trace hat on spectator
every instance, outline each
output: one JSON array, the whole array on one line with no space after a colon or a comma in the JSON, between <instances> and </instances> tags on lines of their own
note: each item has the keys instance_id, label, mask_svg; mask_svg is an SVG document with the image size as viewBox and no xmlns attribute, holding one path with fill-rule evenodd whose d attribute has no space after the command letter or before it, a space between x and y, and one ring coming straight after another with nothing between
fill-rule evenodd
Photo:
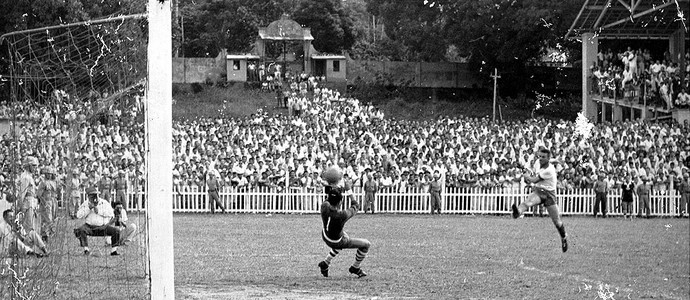
<instances>
[{"instance_id":1,"label":"hat on spectator","mask_svg":"<svg viewBox=\"0 0 690 300\"><path fill-rule=\"evenodd\" d=\"M55 175L56 173L56 171L54 167L49 166L44 168L43 169L43 173L47 174L51 174Z\"/></svg>"},{"instance_id":2,"label":"hat on spectator","mask_svg":"<svg viewBox=\"0 0 690 300\"><path fill-rule=\"evenodd\" d=\"M98 192L96 188L94 187L88 187L85 191L87 195L99 194L98 193Z\"/></svg>"},{"instance_id":3,"label":"hat on spectator","mask_svg":"<svg viewBox=\"0 0 690 300\"><path fill-rule=\"evenodd\" d=\"M27 166L28 165L34 166L38 166L38 160L36 157L30 156L28 156L23 159L23 165Z\"/></svg>"}]
</instances>

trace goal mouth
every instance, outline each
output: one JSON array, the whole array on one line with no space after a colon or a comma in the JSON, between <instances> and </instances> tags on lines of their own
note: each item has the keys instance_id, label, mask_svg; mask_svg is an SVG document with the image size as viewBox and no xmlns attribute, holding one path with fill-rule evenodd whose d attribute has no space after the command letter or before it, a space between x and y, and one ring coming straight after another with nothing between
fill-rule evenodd
<instances>
[{"instance_id":1,"label":"goal mouth","mask_svg":"<svg viewBox=\"0 0 690 300\"><path fill-rule=\"evenodd\" d=\"M6 184L2 191L17 196L18 201L8 204L0 197L0 209L35 215L33 230L45 243L47 252L34 247L34 254L16 250L1 260L0 275L4 280L0 287L0 299L31 299L38 298L77 299L125 293L125 298L150 297L149 241L145 183L147 178L145 159L146 154L145 97L147 93L149 37L148 13L140 13L11 32L0 36L0 47L7 58L0 70L0 85L4 85L9 97L2 105L6 118L3 143L9 144L5 169L10 177L8 181L22 182L25 169L20 163L27 156L37 157L38 170L31 174L37 193L30 212L23 204L34 200L22 197L22 185ZM102 199L122 202L128 219L117 224L119 230L136 229L132 235L117 241L115 248L110 237L88 236L88 252L74 231L84 225L85 220L74 218L78 209L87 199L84 189L96 186ZM112 188L119 170L126 171L124 195ZM57 187L44 197L42 188L46 185Z\"/></svg>"}]
</instances>

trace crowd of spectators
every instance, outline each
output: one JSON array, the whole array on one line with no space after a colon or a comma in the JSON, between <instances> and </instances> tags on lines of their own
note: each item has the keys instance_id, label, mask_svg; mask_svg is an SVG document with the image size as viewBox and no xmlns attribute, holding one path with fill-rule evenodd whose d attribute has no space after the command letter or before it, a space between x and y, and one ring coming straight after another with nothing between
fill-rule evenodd
<instances>
[{"instance_id":1,"label":"crowd of spectators","mask_svg":"<svg viewBox=\"0 0 690 300\"><path fill-rule=\"evenodd\" d=\"M540 147L551 148L558 163L561 188L591 188L597 176L606 175L613 186L620 184L627 173L638 179L644 177L650 179L658 190L667 190L688 172L690 125L673 123L653 123L638 121L599 124L595 127L591 138L583 144L574 131L572 122L540 119L517 122L493 123L486 119L447 117L423 122L385 119L379 111L354 99L342 97L336 92L326 89L316 89L308 96L291 94L287 102L308 101L300 114L272 115L258 113L246 119L199 119L175 124L174 143L176 183L203 185L198 177L210 168L219 171L220 177L233 186L315 187L319 184L318 176L325 167L338 163L359 186L368 175L377 178L383 187L387 186L403 191L410 187L425 188L435 172L443 173L446 187L495 187L518 185L524 171L534 163L536 150Z\"/></svg>"},{"instance_id":2,"label":"crowd of spectators","mask_svg":"<svg viewBox=\"0 0 690 300\"><path fill-rule=\"evenodd\" d=\"M136 117L140 109L133 105L134 101L111 106L104 118L99 117L92 102L64 101L58 106L39 105L35 104L24 106L20 103L10 104L4 103L0 106L5 112L4 118L7 123L15 122L14 126L18 143L14 142L11 129L3 133L0 142L0 160L1 166L0 181L5 189L9 188L13 166L17 166L22 156L33 155L39 159L41 167L51 166L56 168L60 180L65 181L69 175L79 178L83 188L94 186L102 176L116 177L119 170L124 170L133 186L144 179L143 148L144 143L143 124ZM123 114L123 110L131 112ZM129 107L124 110L123 105Z\"/></svg>"},{"instance_id":3,"label":"crowd of spectators","mask_svg":"<svg viewBox=\"0 0 690 300\"><path fill-rule=\"evenodd\" d=\"M244 118L203 118L173 122L173 179L177 186L204 186L208 171L217 172L219 179L228 185L247 188L261 186L278 188L316 188L320 186L320 173L330 165L339 165L358 187L371 175L383 186L403 192L412 187L426 189L436 173L441 174L446 188L518 186L525 171L535 163L537 149L544 147L552 150L559 175L559 187L564 189L591 188L597 177L604 174L612 186L620 184L627 174L638 180L645 178L650 179L656 190L666 191L688 175L690 160L690 124L633 121L597 124L592 131L592 137L585 141L575 133L573 122L536 119L495 123L486 118L444 117L435 120L417 121L387 119L374 107L324 88L316 88L305 94L291 92L288 97L289 104L300 100L304 105L299 114L292 113L269 115L261 111ZM49 122L25 122L18 125L19 153L36 155L43 166L52 165L64 176L76 170L85 186L95 185L101 176L115 177L118 172L125 171L131 187L144 185L144 128L134 114L123 115L107 125L98 120L67 113L67 118L56 126ZM14 146L10 135L4 134L1 144L4 181L8 179L12 158L10 149Z\"/></svg>"},{"instance_id":4,"label":"crowd of spectators","mask_svg":"<svg viewBox=\"0 0 690 300\"><path fill-rule=\"evenodd\" d=\"M591 67L590 72L593 83L593 91L614 98L642 102L646 100L648 105L659 105L670 109L674 107L690 107L690 98L688 94L690 90L690 64L687 64L684 78L679 66L668 51L664 54L663 59L659 57L652 57L649 49L632 49L628 46L627 50L616 53L610 49L598 52L598 59ZM686 52L684 61L690 61L690 52Z\"/></svg>"}]
</instances>

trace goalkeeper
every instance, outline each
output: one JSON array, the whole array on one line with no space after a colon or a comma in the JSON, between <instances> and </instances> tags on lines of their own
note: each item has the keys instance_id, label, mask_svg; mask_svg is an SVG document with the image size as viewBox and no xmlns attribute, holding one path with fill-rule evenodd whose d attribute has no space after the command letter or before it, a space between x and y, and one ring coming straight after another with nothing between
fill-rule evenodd
<instances>
[{"instance_id":1,"label":"goalkeeper","mask_svg":"<svg viewBox=\"0 0 690 300\"><path fill-rule=\"evenodd\" d=\"M343 230L344 224L358 212L361 207L356 200L352 199L350 207L346 209L340 209L341 203L343 198L341 189L338 185L342 177L342 172L336 168L329 168L323 173L328 185L324 188L328 198L322 203L320 211L323 224L322 233L322 238L326 245L331 248L327 257L318 264L322 275L328 277L329 266L333 258L343 249L357 249L354 264L349 268L349 272L356 275L360 278L366 275L359 266L368 253L371 243L365 239L350 238Z\"/></svg>"}]
</instances>

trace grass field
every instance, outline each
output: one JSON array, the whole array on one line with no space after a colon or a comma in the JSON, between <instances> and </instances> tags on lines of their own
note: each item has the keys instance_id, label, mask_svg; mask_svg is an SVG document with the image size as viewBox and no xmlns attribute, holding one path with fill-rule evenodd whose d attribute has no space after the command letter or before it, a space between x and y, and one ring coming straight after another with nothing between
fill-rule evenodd
<instances>
[{"instance_id":1,"label":"grass field","mask_svg":"<svg viewBox=\"0 0 690 300\"><path fill-rule=\"evenodd\" d=\"M255 113L257 109L261 109L271 114L287 114L287 108L276 108L275 93L245 88L242 84L235 84L224 88L202 85L203 89L200 93L192 93L190 85L177 83L174 94L173 115L174 120L191 119L202 117L216 117L223 116L242 117ZM443 116L489 117L492 113L492 101L485 99L481 101L474 99L457 100L452 101L424 99L417 101L406 101L401 99L379 100L375 105L389 118L418 121L433 120ZM514 107L501 106L501 115L507 120L520 120L530 117L530 109L518 109Z\"/></svg>"},{"instance_id":2,"label":"grass field","mask_svg":"<svg viewBox=\"0 0 690 300\"><path fill-rule=\"evenodd\" d=\"M358 215L347 224L346 229L350 236L370 239L373 245L362 267L370 275L359 280L346 272L354 258L354 250L344 250L331 265L331 278L322 278L316 264L327 255L327 248L320 238L320 218L316 215L205 215L175 214L174 221L176 288L177 299L465 299L470 298L493 299L595 299L607 292L616 299L690 299L690 232L688 219L637 219L632 222L620 219L565 218L571 250L561 253L559 236L548 218L527 218L515 220L505 217L484 216Z\"/></svg>"}]
</instances>

